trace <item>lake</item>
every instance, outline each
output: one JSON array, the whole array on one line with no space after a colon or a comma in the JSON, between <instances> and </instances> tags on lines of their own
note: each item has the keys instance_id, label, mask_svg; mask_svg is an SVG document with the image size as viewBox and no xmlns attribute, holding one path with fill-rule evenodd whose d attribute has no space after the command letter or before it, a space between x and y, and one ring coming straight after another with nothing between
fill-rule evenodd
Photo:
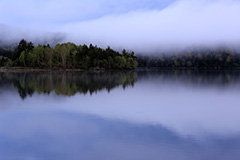
<instances>
[{"instance_id":1,"label":"lake","mask_svg":"<svg viewBox=\"0 0 240 160\"><path fill-rule=\"evenodd\" d=\"M43 71L39 72L0 72L0 159L7 160L115 160L212 160L238 160L240 156L240 71L215 71L173 70L137 70L139 71L77 72Z\"/></svg>"}]
</instances>

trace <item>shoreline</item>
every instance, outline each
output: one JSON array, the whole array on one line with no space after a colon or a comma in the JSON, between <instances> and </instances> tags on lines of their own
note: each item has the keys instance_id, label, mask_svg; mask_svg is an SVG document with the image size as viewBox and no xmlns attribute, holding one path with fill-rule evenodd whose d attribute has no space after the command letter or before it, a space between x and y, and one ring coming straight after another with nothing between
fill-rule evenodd
<instances>
[{"instance_id":1,"label":"shoreline","mask_svg":"<svg viewBox=\"0 0 240 160\"><path fill-rule=\"evenodd\" d=\"M17 72L20 71L18 72L23 71L35 72L48 71L86 71L83 69L47 69L35 68L31 68L17 67L12 67L8 68L0 68L1 73L3 71L15 71Z\"/></svg>"},{"instance_id":2,"label":"shoreline","mask_svg":"<svg viewBox=\"0 0 240 160\"><path fill-rule=\"evenodd\" d=\"M64 72L62 71L69 72L79 72L88 71L97 72L114 71L135 71L138 69L130 69L132 70L124 69L101 69L97 68L87 69L71 69L55 68L51 69L47 68L35 68L19 67L8 67L10 68L4 67L0 67L0 72L4 72L8 71L15 72L44 72L49 71L47 72L54 71L59 71Z\"/></svg>"},{"instance_id":3,"label":"shoreline","mask_svg":"<svg viewBox=\"0 0 240 160\"><path fill-rule=\"evenodd\" d=\"M240 67L220 68L205 68L183 67L176 68L168 67L151 67L149 68L145 67L141 67L131 70L127 70L125 69L121 70L117 69L119 70L112 69L108 70L104 69L64 69L58 68L60 69L54 68L55 69L41 68L36 68L18 67L10 67L8 68L4 67L0 67L0 72L8 71L17 72L24 72L22 71L31 72L37 72L54 71L62 71L73 72L90 71L94 71L98 72L107 71L141 71L154 70L152 71L161 70L192 70L199 71L203 70L216 71L233 70L240 71Z\"/></svg>"}]
</instances>

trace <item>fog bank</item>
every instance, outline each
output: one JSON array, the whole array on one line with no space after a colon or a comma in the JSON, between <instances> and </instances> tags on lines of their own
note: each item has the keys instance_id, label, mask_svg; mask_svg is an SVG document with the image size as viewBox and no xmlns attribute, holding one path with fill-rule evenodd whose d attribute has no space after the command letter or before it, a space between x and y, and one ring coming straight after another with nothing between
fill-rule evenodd
<instances>
[{"instance_id":1,"label":"fog bank","mask_svg":"<svg viewBox=\"0 0 240 160\"><path fill-rule=\"evenodd\" d=\"M227 1L221 0L209 2L210 1L195 1L183 0L171 5L163 10L143 11L137 11L122 15L113 15L92 21L78 23L68 24L63 27L63 30L69 33L69 39L78 42L91 42L105 46L108 45L115 47L122 47L139 52L157 52L168 49L180 49L193 46L201 46L230 45L235 46L240 44L240 21L238 21L240 13L240 1Z\"/></svg>"},{"instance_id":2,"label":"fog bank","mask_svg":"<svg viewBox=\"0 0 240 160\"><path fill-rule=\"evenodd\" d=\"M238 47L240 43L240 23L239 19L240 11L240 0L215 0L211 1L205 0L194 1L188 0L177 0L168 4L165 0L163 5L150 0L148 5L144 0L138 2L132 1L128 3L124 1L119 2L120 8L116 7L115 1L110 4L119 12L113 11L108 1L104 1L95 7L91 6L89 9L85 8L85 10L77 12L74 6L72 12L69 13L71 6L79 4L73 0L74 3L69 3L64 12L66 15L60 12L53 4L49 4L56 10L55 14L45 20L39 16L33 10L32 19L36 16L40 21L38 24L35 20L31 20L31 14L26 17L24 23L19 23L20 29L31 28L35 30L28 30L23 32L18 30L2 31L2 25L0 25L0 31L1 39L8 40L24 37L36 39L43 39L46 41L57 37L57 41L62 42L73 42L79 44L88 44L92 43L104 48L110 46L115 49L120 50L124 48L140 53L159 53L165 51L169 51L183 49L194 46L200 46L209 47L222 45L227 46ZM130 6L125 10L120 7L128 5ZM103 13L101 9L109 9L109 11ZM98 4L94 0L92 0L92 4ZM135 3L139 7L132 7L130 5L134 6ZM81 1L83 6L87 2ZM108 8L104 7L104 4L108 4ZM92 16L89 19L87 13ZM143 4L147 5L144 9ZM152 6L156 3L156 7ZM90 10L94 11L90 14ZM49 35L54 38L49 38Z\"/></svg>"}]
</instances>

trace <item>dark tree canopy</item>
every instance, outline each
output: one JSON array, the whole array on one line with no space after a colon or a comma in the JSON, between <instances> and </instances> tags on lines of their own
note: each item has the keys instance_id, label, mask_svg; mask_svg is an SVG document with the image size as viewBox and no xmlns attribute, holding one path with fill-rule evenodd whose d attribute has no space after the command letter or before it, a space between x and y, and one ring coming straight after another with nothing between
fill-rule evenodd
<instances>
[{"instance_id":1,"label":"dark tree canopy","mask_svg":"<svg viewBox=\"0 0 240 160\"><path fill-rule=\"evenodd\" d=\"M50 47L50 45L40 45L34 46L32 42L28 42L22 39L19 43L12 58L12 66L22 67L41 68L53 68L76 69L135 69L138 64L133 52L129 53L124 49L123 54L113 50L109 46L106 50L90 44L89 47L86 45L81 45L77 46L76 44L72 43L68 43L58 44L53 48Z\"/></svg>"},{"instance_id":2,"label":"dark tree canopy","mask_svg":"<svg viewBox=\"0 0 240 160\"><path fill-rule=\"evenodd\" d=\"M12 58L13 62L15 60L20 56L21 52L25 51L27 49L27 45L28 45L26 41L23 39L19 42L19 43L15 52Z\"/></svg>"},{"instance_id":3,"label":"dark tree canopy","mask_svg":"<svg viewBox=\"0 0 240 160\"><path fill-rule=\"evenodd\" d=\"M69 43L57 44L53 49L49 44L45 45L40 45L34 46L33 42L27 42L23 38L15 48L15 52L13 48L0 48L0 66L13 67L45 68L48 69L134 69L137 67L146 67L150 68L154 67L161 68L168 68L179 69L183 68L200 69L213 69L236 68L240 68L240 51L235 49L225 48L218 48L212 49L200 48L182 51L181 53L173 53L157 54L153 56L139 55L136 58L134 52L129 52L125 49L120 53L109 47L105 49L100 48L91 44L89 46L85 45L77 45L73 43Z\"/></svg>"},{"instance_id":4,"label":"dark tree canopy","mask_svg":"<svg viewBox=\"0 0 240 160\"><path fill-rule=\"evenodd\" d=\"M148 67L169 68L173 68L177 69L181 68L204 69L214 69L235 68L239 68L240 66L240 52L236 50L232 50L225 48L221 48L217 49L198 49L190 51L185 51L184 53L172 54L161 54L157 56L153 56L139 55L137 56L138 60L138 66L141 67Z\"/></svg>"}]
</instances>

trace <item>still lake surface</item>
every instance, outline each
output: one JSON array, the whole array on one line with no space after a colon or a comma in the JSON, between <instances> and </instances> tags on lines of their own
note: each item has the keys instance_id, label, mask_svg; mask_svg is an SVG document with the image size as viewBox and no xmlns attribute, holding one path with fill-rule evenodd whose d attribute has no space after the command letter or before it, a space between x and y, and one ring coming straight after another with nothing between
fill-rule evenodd
<instances>
[{"instance_id":1,"label":"still lake surface","mask_svg":"<svg viewBox=\"0 0 240 160\"><path fill-rule=\"evenodd\" d=\"M151 70L141 70L143 71L109 72L5 72L0 72L0 159L7 160L94 160L212 160L239 160L240 154L240 71L181 71L167 70L163 71Z\"/></svg>"}]
</instances>

